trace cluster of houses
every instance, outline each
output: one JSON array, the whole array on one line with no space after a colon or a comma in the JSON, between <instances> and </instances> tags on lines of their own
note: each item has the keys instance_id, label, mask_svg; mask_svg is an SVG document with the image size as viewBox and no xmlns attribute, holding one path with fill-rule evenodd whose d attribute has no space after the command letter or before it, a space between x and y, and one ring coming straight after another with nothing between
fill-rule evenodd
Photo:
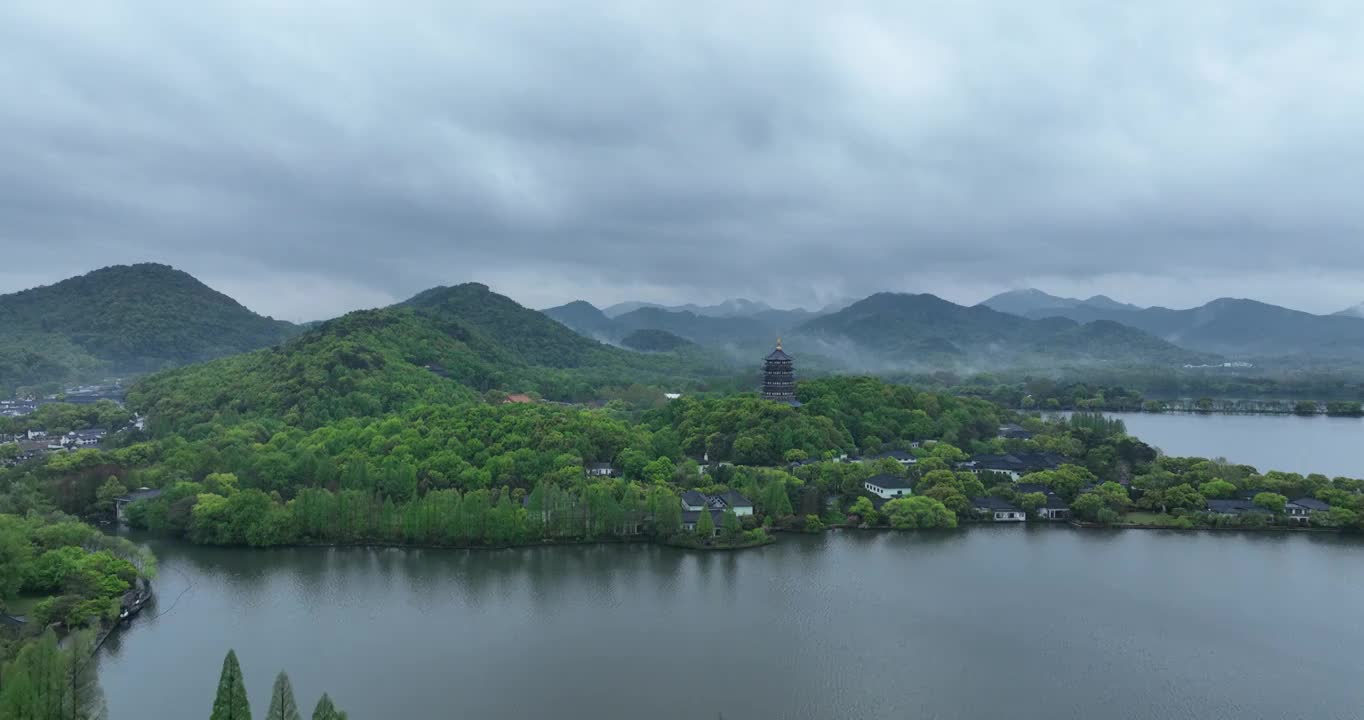
<instances>
[{"instance_id":1,"label":"cluster of houses","mask_svg":"<svg viewBox=\"0 0 1364 720\"><path fill-rule=\"evenodd\" d=\"M754 515L754 504L741 493L732 490L717 494L707 495L695 490L688 490L681 495L680 501L682 508L682 530L694 531L702 512L707 512L711 515L716 535L721 532L724 512L731 510L739 517ZM596 462L585 464L584 471L588 477L597 478L618 477L620 472L612 463Z\"/></svg>"},{"instance_id":2,"label":"cluster of houses","mask_svg":"<svg viewBox=\"0 0 1364 720\"><path fill-rule=\"evenodd\" d=\"M32 429L20 434L9 436L0 436L0 444L11 443L18 445L20 451L15 457L2 461L5 466L18 465L53 452L72 451L99 446L108 433L104 428L90 428L61 434L51 435L45 431Z\"/></svg>"},{"instance_id":3,"label":"cluster of houses","mask_svg":"<svg viewBox=\"0 0 1364 720\"><path fill-rule=\"evenodd\" d=\"M978 454L956 465L957 469L974 473L1008 476L1017 495L1041 494L1044 500L1034 511L1037 519L1052 521L1068 521L1071 517L1070 506L1047 485L1023 481L1028 474L1056 469L1071 461L1064 456L1053 452L1017 452L1002 454ZM706 495L692 489L681 496L684 530L694 530L701 512L710 512L718 533L725 510L733 510L737 516L753 515L753 504L739 493L732 491L716 495ZM906 477L890 474L878 474L863 481L862 487L878 510L888 501L913 495L912 483ZM1004 497L987 496L971 498L971 507L979 517L996 522L1026 522L1029 513ZM1228 517L1252 513L1265 513L1265 509L1254 504L1253 497L1263 491L1251 490L1239 493L1236 498L1207 500L1206 512ZM1330 505L1314 498L1306 497L1288 501L1284 515L1293 522L1308 524L1313 513L1329 511ZM831 461L846 463L876 463L890 458L907 469L917 463L917 458L908 451L896 449L863 456L840 455ZM619 471L609 463L590 463L584 467L588 477L616 477ZM999 436L1008 439L1028 439L1033 435L1018 424L1008 424L999 427ZM811 458L788 463L789 470L828 461L823 458ZM729 463L711 463L707 454L702 458L700 471Z\"/></svg>"},{"instance_id":4,"label":"cluster of houses","mask_svg":"<svg viewBox=\"0 0 1364 720\"><path fill-rule=\"evenodd\" d=\"M16 418L28 415L36 411L38 407L38 402L31 400L0 400L0 417Z\"/></svg>"}]
</instances>

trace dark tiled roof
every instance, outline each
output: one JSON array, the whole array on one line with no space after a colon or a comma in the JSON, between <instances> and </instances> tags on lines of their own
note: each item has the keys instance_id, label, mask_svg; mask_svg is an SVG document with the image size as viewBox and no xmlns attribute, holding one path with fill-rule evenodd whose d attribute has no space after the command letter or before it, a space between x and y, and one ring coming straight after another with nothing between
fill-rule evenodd
<instances>
[{"instance_id":1,"label":"dark tiled roof","mask_svg":"<svg viewBox=\"0 0 1364 720\"><path fill-rule=\"evenodd\" d=\"M1264 510L1248 500L1238 499L1211 499L1207 501L1209 511L1222 514L1237 514L1247 512L1263 512Z\"/></svg>"},{"instance_id":2,"label":"dark tiled roof","mask_svg":"<svg viewBox=\"0 0 1364 720\"><path fill-rule=\"evenodd\" d=\"M744 496L736 491L730 490L723 493L718 496L728 507L752 507L753 503Z\"/></svg>"},{"instance_id":3,"label":"dark tiled roof","mask_svg":"<svg viewBox=\"0 0 1364 720\"><path fill-rule=\"evenodd\" d=\"M598 462L594 463L589 463L586 467L590 470L614 470L614 469L611 463L603 462Z\"/></svg>"},{"instance_id":4,"label":"dark tiled roof","mask_svg":"<svg viewBox=\"0 0 1364 720\"><path fill-rule=\"evenodd\" d=\"M1043 507L1048 509L1059 510L1069 509L1069 505L1062 500L1056 494L1047 494L1045 503Z\"/></svg>"},{"instance_id":5,"label":"dark tiled roof","mask_svg":"<svg viewBox=\"0 0 1364 720\"><path fill-rule=\"evenodd\" d=\"M693 506L705 506L707 503L707 497L703 494L694 490L688 490L681 494L681 499L686 505Z\"/></svg>"},{"instance_id":6,"label":"dark tiled roof","mask_svg":"<svg viewBox=\"0 0 1364 720\"><path fill-rule=\"evenodd\" d=\"M1034 436L1033 434L1017 424L1010 423L1010 424L1001 425L998 430L999 435L1007 439L1028 439Z\"/></svg>"},{"instance_id":7,"label":"dark tiled roof","mask_svg":"<svg viewBox=\"0 0 1364 720\"><path fill-rule=\"evenodd\" d=\"M1066 463L1067 459L1059 454L1048 452L1038 452L1034 453L1019 453L1004 455L977 455L970 458L969 462L979 469L1004 471L1025 472L1054 469Z\"/></svg>"},{"instance_id":8,"label":"dark tiled roof","mask_svg":"<svg viewBox=\"0 0 1364 720\"><path fill-rule=\"evenodd\" d=\"M1316 498L1306 497L1291 500L1289 504L1294 505L1313 511L1327 511L1331 508L1329 504Z\"/></svg>"},{"instance_id":9,"label":"dark tiled roof","mask_svg":"<svg viewBox=\"0 0 1364 720\"><path fill-rule=\"evenodd\" d=\"M884 474L870 478L864 482L886 490L893 489L907 489L912 487L908 479L892 475Z\"/></svg>"},{"instance_id":10,"label":"dark tiled roof","mask_svg":"<svg viewBox=\"0 0 1364 720\"><path fill-rule=\"evenodd\" d=\"M905 450L892 450L868 457L869 460L877 460L885 458L891 458L901 462L910 461L916 461L915 457L906 451Z\"/></svg>"},{"instance_id":11,"label":"dark tiled roof","mask_svg":"<svg viewBox=\"0 0 1364 720\"><path fill-rule=\"evenodd\" d=\"M764 359L770 361L791 361L794 359L789 355L779 346Z\"/></svg>"},{"instance_id":12,"label":"dark tiled roof","mask_svg":"<svg viewBox=\"0 0 1364 720\"><path fill-rule=\"evenodd\" d=\"M699 519L701 511L682 511L682 524L695 524ZM709 510L713 521L717 528L721 527L723 519L724 511L720 510Z\"/></svg>"},{"instance_id":13,"label":"dark tiled roof","mask_svg":"<svg viewBox=\"0 0 1364 720\"><path fill-rule=\"evenodd\" d=\"M1004 511L1021 512L1021 509L1001 498L992 496L990 497L981 497L972 499L972 504L974 508L983 509L990 511Z\"/></svg>"}]
</instances>

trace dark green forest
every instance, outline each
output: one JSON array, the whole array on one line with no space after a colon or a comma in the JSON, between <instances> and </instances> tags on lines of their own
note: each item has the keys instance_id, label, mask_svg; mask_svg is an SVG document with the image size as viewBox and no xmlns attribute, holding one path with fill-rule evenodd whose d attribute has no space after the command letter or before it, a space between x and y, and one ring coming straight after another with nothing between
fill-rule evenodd
<instances>
[{"instance_id":1,"label":"dark green forest","mask_svg":"<svg viewBox=\"0 0 1364 720\"><path fill-rule=\"evenodd\" d=\"M0 296L0 390L8 397L17 387L153 371L273 345L298 332L297 326L258 315L187 274L162 264L111 266L49 285Z\"/></svg>"}]
</instances>

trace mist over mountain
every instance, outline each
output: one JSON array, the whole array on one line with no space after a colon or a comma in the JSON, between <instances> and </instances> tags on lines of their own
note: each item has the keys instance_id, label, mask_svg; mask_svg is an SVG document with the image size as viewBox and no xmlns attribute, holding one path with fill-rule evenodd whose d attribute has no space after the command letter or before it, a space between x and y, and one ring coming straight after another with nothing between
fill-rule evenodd
<instances>
[{"instance_id":1,"label":"mist over mountain","mask_svg":"<svg viewBox=\"0 0 1364 720\"><path fill-rule=\"evenodd\" d=\"M1138 329L1190 350L1234 356L1239 359L1302 356L1324 358L1364 358L1364 321L1347 311L1329 316L1316 315L1248 299L1221 298L1198 307L1180 310L1161 307L1132 309L1087 301L1067 306L1036 305L1024 311L1025 303L1011 305L1021 309L1014 314L1027 318L1063 317L1082 323L1110 321ZM997 305L1011 306L1007 299Z\"/></svg>"},{"instance_id":2,"label":"mist over mountain","mask_svg":"<svg viewBox=\"0 0 1364 720\"><path fill-rule=\"evenodd\" d=\"M830 345L845 343L885 364L921 368L943 363L955 363L986 367L1035 367L1057 362L1076 363L1090 362L1167 365L1211 361L1209 354L1189 351L1138 330L1113 322L1078 323L1064 318L1027 319L982 306L961 306L928 294L879 293L838 312L812 320L795 329L792 342L805 339Z\"/></svg>"},{"instance_id":3,"label":"mist over mountain","mask_svg":"<svg viewBox=\"0 0 1364 720\"><path fill-rule=\"evenodd\" d=\"M614 304L603 309L602 312L609 317L614 318L633 311L645 308L654 308L677 312L688 312L699 316L720 317L750 316L773 308L767 304L742 298L733 298L711 305L700 305L691 303L671 306L655 303L636 301L628 301Z\"/></svg>"},{"instance_id":4,"label":"mist over mountain","mask_svg":"<svg viewBox=\"0 0 1364 720\"><path fill-rule=\"evenodd\" d=\"M1364 318L1364 301L1358 304L1335 313L1335 315L1359 318Z\"/></svg>"},{"instance_id":5,"label":"mist over mountain","mask_svg":"<svg viewBox=\"0 0 1364 720\"><path fill-rule=\"evenodd\" d=\"M683 309L638 303L612 306L616 309L633 308L614 316L583 301L576 301L542 311L547 315L583 335L607 342L618 343L631 334L641 330L662 331L699 345L736 349L755 350L770 344L778 336L819 315L815 312L800 309L790 310L774 309L764 303L740 300L703 308L707 313Z\"/></svg>"},{"instance_id":6,"label":"mist over mountain","mask_svg":"<svg viewBox=\"0 0 1364 720\"><path fill-rule=\"evenodd\" d=\"M1097 310L1112 311L1139 310L1139 306L1119 302L1103 295L1096 295L1084 300L1051 295L1043 291L1029 288L1009 291L992 296L980 304L1002 312L1031 317L1043 316L1049 312L1080 307L1089 307Z\"/></svg>"}]
</instances>

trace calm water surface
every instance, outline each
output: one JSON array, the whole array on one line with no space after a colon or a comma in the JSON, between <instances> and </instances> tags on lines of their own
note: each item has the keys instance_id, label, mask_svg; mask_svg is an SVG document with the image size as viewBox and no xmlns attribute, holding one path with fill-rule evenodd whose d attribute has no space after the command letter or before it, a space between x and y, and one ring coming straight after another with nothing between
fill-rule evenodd
<instances>
[{"instance_id":1,"label":"calm water surface","mask_svg":"<svg viewBox=\"0 0 1364 720\"><path fill-rule=\"evenodd\" d=\"M783 536L777 545L735 554L696 554L650 546L586 546L490 552L346 549L225 550L152 540L162 560L158 604L105 647L100 669L113 720L208 717L223 654L232 646L241 658L256 715L263 716L273 675L284 667L307 710L326 689L355 720L402 718L708 719L713 718L1201 718L1360 718L1364 713L1364 543L1327 535L1076 531L1068 528L981 527L947 534L837 533L819 537Z\"/></svg>"},{"instance_id":2,"label":"calm water surface","mask_svg":"<svg viewBox=\"0 0 1364 720\"><path fill-rule=\"evenodd\" d=\"M1185 414L1104 413L1109 416L1123 419L1130 433L1174 456L1224 457L1233 462L1253 465L1262 471L1275 470L1303 473L1320 473L1330 476L1364 477L1364 419L1281 415L1207 415Z\"/></svg>"}]
</instances>

